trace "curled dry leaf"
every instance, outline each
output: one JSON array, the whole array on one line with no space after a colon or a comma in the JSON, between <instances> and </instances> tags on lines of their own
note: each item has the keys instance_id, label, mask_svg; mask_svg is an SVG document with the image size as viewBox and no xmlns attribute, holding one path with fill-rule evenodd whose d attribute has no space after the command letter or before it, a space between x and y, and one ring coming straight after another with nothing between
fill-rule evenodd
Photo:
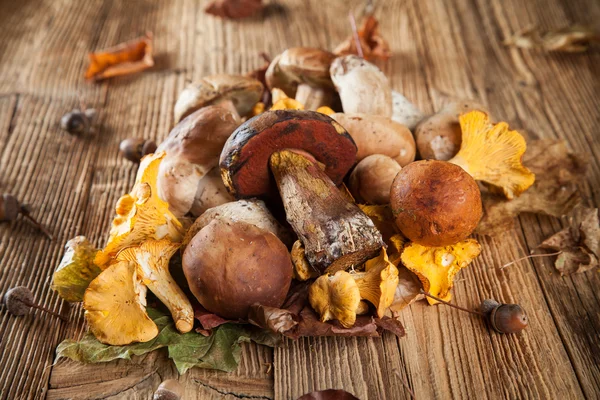
<instances>
[{"instance_id":1,"label":"curled dry leaf","mask_svg":"<svg viewBox=\"0 0 600 400\"><path fill-rule=\"evenodd\" d=\"M365 60L373 60L377 59L386 60L392 55L387 40L382 37L379 28L379 21L373 16L368 14L363 21L361 27L358 31L358 36ZM334 53L339 56L351 54L359 55L355 38L351 35L335 48Z\"/></svg>"},{"instance_id":2,"label":"curled dry leaf","mask_svg":"<svg viewBox=\"0 0 600 400\"><path fill-rule=\"evenodd\" d=\"M153 52L153 37L151 32L147 32L145 36L123 43L113 47L89 54L90 64L85 75L85 79L92 79L97 81L116 76L127 75L142 71L151 67L154 65Z\"/></svg>"},{"instance_id":3,"label":"curled dry leaf","mask_svg":"<svg viewBox=\"0 0 600 400\"><path fill-rule=\"evenodd\" d=\"M253 15L263 8L262 0L213 0L205 7L204 11L207 13L218 17L232 19L242 19Z\"/></svg>"},{"instance_id":4,"label":"curled dry leaf","mask_svg":"<svg viewBox=\"0 0 600 400\"><path fill-rule=\"evenodd\" d=\"M296 400L359 400L357 397L348 392L344 390L338 389L328 389L326 390L316 391L305 394Z\"/></svg>"},{"instance_id":5,"label":"curled dry leaf","mask_svg":"<svg viewBox=\"0 0 600 400\"><path fill-rule=\"evenodd\" d=\"M527 28L520 31L504 41L503 44L507 46L517 47L527 49L537 49L550 52L554 51L569 52L582 52L586 51L592 42L600 42L600 34L589 27L578 25L571 26L556 30L542 33L536 28Z\"/></svg>"},{"instance_id":6,"label":"curled dry leaf","mask_svg":"<svg viewBox=\"0 0 600 400\"><path fill-rule=\"evenodd\" d=\"M257 326L268 329L273 332L285 334L297 325L296 316L294 313L288 310L256 304L256 305L251 306L248 317L249 322Z\"/></svg>"},{"instance_id":7,"label":"curled dry leaf","mask_svg":"<svg viewBox=\"0 0 600 400\"><path fill-rule=\"evenodd\" d=\"M582 200L577 187L584 177L588 166L589 155L579 155L569 152L563 140L544 139L531 142L523 158L523 164L535 174L536 178L534 185L518 197L508 201L504 197L487 192L482 192L482 199L484 214L475 232L491 236L495 236L513 228L514 218L522 212L528 212L544 214L559 217L567 214Z\"/></svg>"},{"instance_id":8,"label":"curled dry leaf","mask_svg":"<svg viewBox=\"0 0 600 400\"><path fill-rule=\"evenodd\" d=\"M397 312L416 301L422 300L425 296L420 292L423 286L417 275L404 266L398 266L398 274L399 282L395 291L392 303L388 308L393 312Z\"/></svg>"},{"instance_id":9,"label":"curled dry leaf","mask_svg":"<svg viewBox=\"0 0 600 400\"><path fill-rule=\"evenodd\" d=\"M587 271L598 266L600 258L600 223L598 215L598 209L584 208L582 207L575 210L570 219L570 226L558 232L541 243L539 247L543 249L549 249L563 252L557 256L555 263L556 269L563 275L568 275Z\"/></svg>"}]
</instances>

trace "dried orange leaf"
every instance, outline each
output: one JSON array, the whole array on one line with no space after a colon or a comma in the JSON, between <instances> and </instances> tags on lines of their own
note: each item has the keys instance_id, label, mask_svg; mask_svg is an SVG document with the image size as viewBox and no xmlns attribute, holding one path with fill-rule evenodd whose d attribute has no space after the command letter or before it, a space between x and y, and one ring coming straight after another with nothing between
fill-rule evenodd
<instances>
[{"instance_id":1,"label":"dried orange leaf","mask_svg":"<svg viewBox=\"0 0 600 400\"><path fill-rule=\"evenodd\" d=\"M587 50L592 42L600 42L600 34L588 27L579 25L575 25L557 30L541 33L537 28L527 28L518 32L514 35L503 42L504 45L528 49L537 49L550 52L554 51L571 52L583 52Z\"/></svg>"},{"instance_id":2,"label":"dried orange leaf","mask_svg":"<svg viewBox=\"0 0 600 400\"><path fill-rule=\"evenodd\" d=\"M422 282L424 290L435 296L447 301L451 300L451 295L450 290L453 285L453 280L458 271L468 265L480 254L481 248L480 244L474 239L468 239L452 245L443 247L428 247L420 245L416 243L411 243L405 247L401 256L402 263L410 270L415 273ZM438 302L428 297L427 300L432 305Z\"/></svg>"},{"instance_id":3,"label":"dried orange leaf","mask_svg":"<svg viewBox=\"0 0 600 400\"><path fill-rule=\"evenodd\" d=\"M527 152L523 155L523 164L535 174L536 178L534 185L517 198L510 201L503 197L486 192L482 193L482 199L484 214L477 228L475 233L495 236L513 228L514 224L514 219L520 212L529 212L550 215L558 217L567 214L582 200L577 186L583 179L587 170L589 155L579 155L569 152L563 140L543 139L529 143Z\"/></svg>"},{"instance_id":4,"label":"dried orange leaf","mask_svg":"<svg viewBox=\"0 0 600 400\"><path fill-rule=\"evenodd\" d=\"M213 0L205 7L204 11L208 14L223 18L234 19L240 19L248 17L254 14L263 8L262 0Z\"/></svg>"},{"instance_id":5,"label":"dried orange leaf","mask_svg":"<svg viewBox=\"0 0 600 400\"><path fill-rule=\"evenodd\" d=\"M558 232L541 243L539 247L545 249L558 250L562 252L557 258L555 262L556 269L563 275L568 275L587 271L598 266L600 258L600 224L598 214L598 209L586 208L578 208L573 214L570 219L570 226Z\"/></svg>"},{"instance_id":6,"label":"dried orange leaf","mask_svg":"<svg viewBox=\"0 0 600 400\"><path fill-rule=\"evenodd\" d=\"M97 81L116 76L127 75L142 71L151 67L154 65L152 40L153 38L152 33L148 32L145 36L135 39L101 51L89 54L90 64L85 75L85 79L93 79Z\"/></svg>"},{"instance_id":7,"label":"dried orange leaf","mask_svg":"<svg viewBox=\"0 0 600 400\"><path fill-rule=\"evenodd\" d=\"M388 42L381 35L379 28L379 22L374 16L368 15L363 21L361 27L358 31L358 35L364 58L367 60L373 60L377 59L386 60L391 56L391 54ZM359 54L354 37L351 35L335 48L334 53L339 56L351 54L357 55Z\"/></svg>"}]
</instances>

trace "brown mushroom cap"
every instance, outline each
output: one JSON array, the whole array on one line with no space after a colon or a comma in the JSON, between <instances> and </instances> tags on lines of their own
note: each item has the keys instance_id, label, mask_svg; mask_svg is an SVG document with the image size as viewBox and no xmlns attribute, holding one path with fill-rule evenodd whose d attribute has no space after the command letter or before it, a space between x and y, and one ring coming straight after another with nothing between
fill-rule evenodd
<instances>
[{"instance_id":1,"label":"brown mushroom cap","mask_svg":"<svg viewBox=\"0 0 600 400\"><path fill-rule=\"evenodd\" d=\"M298 47L288 49L274 59L267 70L265 77L267 85L270 89L279 88L285 92L289 97L295 97L297 86L302 83L321 88L329 88L333 91L334 87L330 77L329 69L335 55L327 51L315 48Z\"/></svg>"},{"instance_id":2,"label":"brown mushroom cap","mask_svg":"<svg viewBox=\"0 0 600 400\"><path fill-rule=\"evenodd\" d=\"M199 81L189 84L180 94L174 108L175 120L177 122L199 109L206 106L216 104L225 100L231 100L237 111L242 116L246 115L251 111L253 106L260 100L263 89L262 83L255 79L245 76L225 74L218 74L205 77Z\"/></svg>"},{"instance_id":3,"label":"brown mushroom cap","mask_svg":"<svg viewBox=\"0 0 600 400\"><path fill-rule=\"evenodd\" d=\"M479 188L473 178L461 168L448 162L432 160L424 160L412 163L402 168L393 182L390 200L396 223L401 232L412 241L425 246L444 246L456 243L468 237L476 227L482 214L482 206Z\"/></svg>"},{"instance_id":4,"label":"brown mushroom cap","mask_svg":"<svg viewBox=\"0 0 600 400\"><path fill-rule=\"evenodd\" d=\"M272 307L281 307L285 299L291 283L293 267L287 247L273 234L248 223L215 219L198 233L189 243L183 255L183 270L191 291L201 304L208 310L226 318L233 319L246 318L250 307L255 303Z\"/></svg>"},{"instance_id":5,"label":"brown mushroom cap","mask_svg":"<svg viewBox=\"0 0 600 400\"><path fill-rule=\"evenodd\" d=\"M358 163L350 175L348 180L350 192L358 202L382 205L390 203L390 192L392 184L401 167L395 160L385 155L378 154L374 154L365 158Z\"/></svg>"},{"instance_id":6,"label":"brown mushroom cap","mask_svg":"<svg viewBox=\"0 0 600 400\"><path fill-rule=\"evenodd\" d=\"M289 110L276 110L263 113L247 121L235 130L226 143L221 154L220 166L223 180L230 193L239 198L262 197L270 195L277 188L269 169L269 159L274 152L285 149L304 150L325 166L325 172L336 185L341 183L344 177L355 163L357 148L352 138L342 126L326 115L311 111Z\"/></svg>"}]
</instances>

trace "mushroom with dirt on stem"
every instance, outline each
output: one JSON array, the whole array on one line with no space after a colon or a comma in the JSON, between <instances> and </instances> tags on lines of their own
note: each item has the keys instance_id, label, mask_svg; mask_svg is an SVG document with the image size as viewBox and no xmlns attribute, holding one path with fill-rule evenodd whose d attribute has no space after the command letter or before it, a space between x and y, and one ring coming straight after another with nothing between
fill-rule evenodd
<instances>
[{"instance_id":1,"label":"mushroom with dirt on stem","mask_svg":"<svg viewBox=\"0 0 600 400\"><path fill-rule=\"evenodd\" d=\"M304 244L306 256L310 264L320 271L344 269L361 264L378 253L383 244L381 235L367 216L341 193L337 186L355 162L356 146L344 128L326 115L310 111L283 110L265 112L244 123L229 138L223 150L220 163L223 180L230 193L239 198L276 196L273 192L278 189L285 209L287 220Z\"/></svg>"},{"instance_id":2,"label":"mushroom with dirt on stem","mask_svg":"<svg viewBox=\"0 0 600 400\"><path fill-rule=\"evenodd\" d=\"M198 81L191 83L180 93L174 108L175 122L179 122L192 113L206 106L213 105L221 107L230 111L239 125L242 116L243 117L250 113L255 104L260 100L263 90L263 84L254 78L239 75L223 74L218 74L205 77Z\"/></svg>"},{"instance_id":3,"label":"mushroom with dirt on stem","mask_svg":"<svg viewBox=\"0 0 600 400\"><path fill-rule=\"evenodd\" d=\"M369 155L380 154L388 156L395 160L402 167L414 161L416 154L416 147L414 137L408 128L392 120L388 117L358 113L335 113L330 116L346 129L356 144L358 149L357 156L357 161L360 161Z\"/></svg>"},{"instance_id":4,"label":"mushroom with dirt on stem","mask_svg":"<svg viewBox=\"0 0 600 400\"><path fill-rule=\"evenodd\" d=\"M425 116L425 114L417 108L417 107L398 91L392 90L392 120L405 126L413 132L417 125Z\"/></svg>"},{"instance_id":5,"label":"mushroom with dirt on stem","mask_svg":"<svg viewBox=\"0 0 600 400\"><path fill-rule=\"evenodd\" d=\"M348 114L361 113L371 115L377 115L389 118L393 117L393 110L392 91L387 78L377 66L355 55L347 55L336 58L331 64L330 71L331 78L339 94L344 112Z\"/></svg>"},{"instance_id":6,"label":"mushroom with dirt on stem","mask_svg":"<svg viewBox=\"0 0 600 400\"><path fill-rule=\"evenodd\" d=\"M181 217L192 211L199 212L204 211L209 202L216 206L220 199L229 200L230 196L224 196L222 183L213 179L216 171L208 175L218 164L220 154L224 144L238 124L230 111L217 106L206 106L192 113L176 125L171 131L166 139L159 145L157 152L165 152L166 155L160 165L158 173L157 186L159 196L169 204L169 208L175 216ZM214 197L206 197L212 192L217 192Z\"/></svg>"},{"instance_id":7,"label":"mushroom with dirt on stem","mask_svg":"<svg viewBox=\"0 0 600 400\"><path fill-rule=\"evenodd\" d=\"M287 295L292 279L292 266L287 248L274 234L249 223L224 219L214 219L194 236L186 247L182 257L183 270L191 291L205 309L225 318L232 319L246 319L251 306L255 304L272 307L281 307Z\"/></svg>"},{"instance_id":8,"label":"mushroom with dirt on stem","mask_svg":"<svg viewBox=\"0 0 600 400\"><path fill-rule=\"evenodd\" d=\"M170 311L178 331L184 334L192 330L194 319L194 312L191 304L184 293L174 280L169 271L169 262L171 258L179 248L179 244L164 240L148 240L137 246L132 246L119 251L115 261L128 261L134 263L137 268L137 275L145 286L149 288Z\"/></svg>"},{"instance_id":9,"label":"mushroom with dirt on stem","mask_svg":"<svg viewBox=\"0 0 600 400\"><path fill-rule=\"evenodd\" d=\"M373 154L361 160L355 167L349 177L348 183L348 187L351 193L358 202L379 205L390 204L390 192L394 179L402 168L396 161L388 156L380 154Z\"/></svg>"},{"instance_id":10,"label":"mushroom with dirt on stem","mask_svg":"<svg viewBox=\"0 0 600 400\"><path fill-rule=\"evenodd\" d=\"M295 47L286 50L281 54L274 58L266 72L265 78L269 89L279 88L288 96L295 99L308 110L315 110L322 106L331 106L335 95L335 89L331 79L329 69L335 55L327 51L315 48Z\"/></svg>"}]
</instances>

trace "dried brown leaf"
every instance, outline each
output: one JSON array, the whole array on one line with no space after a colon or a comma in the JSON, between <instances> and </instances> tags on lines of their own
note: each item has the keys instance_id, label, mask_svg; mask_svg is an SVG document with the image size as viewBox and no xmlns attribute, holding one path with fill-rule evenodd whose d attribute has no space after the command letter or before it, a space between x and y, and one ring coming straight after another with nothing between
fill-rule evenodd
<instances>
[{"instance_id":1,"label":"dried brown leaf","mask_svg":"<svg viewBox=\"0 0 600 400\"><path fill-rule=\"evenodd\" d=\"M328 389L326 390L316 391L305 394L296 400L360 400L350 393L344 390L338 389Z\"/></svg>"},{"instance_id":2,"label":"dried brown leaf","mask_svg":"<svg viewBox=\"0 0 600 400\"><path fill-rule=\"evenodd\" d=\"M358 35L364 58L367 60L371 60L380 59L386 61L391 55L391 54L388 42L381 35L379 28L379 21L373 16L368 14L363 21L361 27L358 31ZM359 55L355 38L351 35L337 46L333 52L339 56L350 54Z\"/></svg>"},{"instance_id":3,"label":"dried brown leaf","mask_svg":"<svg viewBox=\"0 0 600 400\"><path fill-rule=\"evenodd\" d=\"M520 212L529 212L550 215L558 217L568 214L581 200L577 185L584 177L587 169L589 156L585 155L577 155L568 151L565 142L561 140L545 139L530 142L523 158L523 164L533 172L536 176L535 184L515 199L509 200L497 195L487 192L482 192L482 198L484 214L477 228L476 233L494 236L511 229L514 224L514 219Z\"/></svg>"},{"instance_id":4,"label":"dried brown leaf","mask_svg":"<svg viewBox=\"0 0 600 400\"><path fill-rule=\"evenodd\" d=\"M242 19L253 15L263 8L262 0L213 0L205 7L204 11L207 13L218 17L232 19Z\"/></svg>"},{"instance_id":5,"label":"dried brown leaf","mask_svg":"<svg viewBox=\"0 0 600 400\"><path fill-rule=\"evenodd\" d=\"M541 243L539 247L543 249L549 249L563 252L557 256L555 263L556 269L563 275L568 275L587 271L598 266L600 257L600 222L597 209L579 207L573 214L570 219L570 225L566 228L553 235Z\"/></svg>"},{"instance_id":6,"label":"dried brown leaf","mask_svg":"<svg viewBox=\"0 0 600 400\"><path fill-rule=\"evenodd\" d=\"M298 323L296 320L296 315L288 310L256 304L256 305L251 306L248 317L249 322L262 328L267 329L275 333L284 333L295 327Z\"/></svg>"},{"instance_id":7,"label":"dried brown leaf","mask_svg":"<svg viewBox=\"0 0 600 400\"><path fill-rule=\"evenodd\" d=\"M397 312L416 301L422 300L424 296L420 291L423 286L417 275L412 272L402 265L398 265L399 279L399 283L395 290L394 299L389 308L392 312Z\"/></svg>"},{"instance_id":8,"label":"dried brown leaf","mask_svg":"<svg viewBox=\"0 0 600 400\"><path fill-rule=\"evenodd\" d=\"M92 79L97 81L117 76L127 75L139 72L154 66L153 51L153 37L151 32L147 32L145 36L123 43L113 47L89 54L90 64L85 75L85 79Z\"/></svg>"},{"instance_id":9,"label":"dried brown leaf","mask_svg":"<svg viewBox=\"0 0 600 400\"><path fill-rule=\"evenodd\" d=\"M589 27L578 25L574 25L557 30L542 33L536 28L527 28L518 32L504 41L504 45L528 49L537 49L550 52L554 51L569 52L583 52L587 50L592 42L600 42L600 35Z\"/></svg>"}]
</instances>

